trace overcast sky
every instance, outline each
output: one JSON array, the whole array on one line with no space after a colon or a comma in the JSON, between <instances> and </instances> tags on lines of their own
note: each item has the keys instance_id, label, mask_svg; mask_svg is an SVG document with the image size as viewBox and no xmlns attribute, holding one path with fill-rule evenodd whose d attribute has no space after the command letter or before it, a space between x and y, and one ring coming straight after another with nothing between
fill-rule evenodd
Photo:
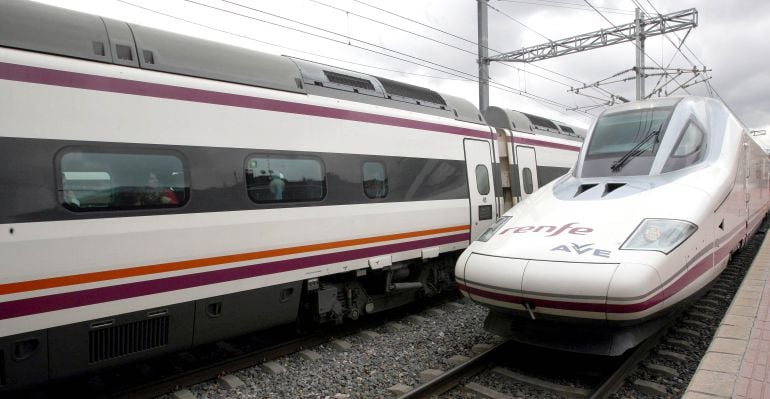
<instances>
[{"instance_id":1,"label":"overcast sky","mask_svg":"<svg viewBox=\"0 0 770 399\"><path fill-rule=\"evenodd\" d=\"M478 105L477 62L477 2L472 0L165 0L37 0L46 3L276 54L285 54L411 83L465 98ZM649 13L667 13L693 8L698 9L698 25L686 38L683 57L674 47L685 32L648 38L646 42L646 65L710 69L712 87L750 129L770 130L770 45L766 39L770 12L770 0L587 0L489 0L489 46L491 55L612 27L605 17L615 25L633 22L633 10L638 4ZM604 79L635 66L635 47L630 42L609 47L555 58L530 64L491 64L490 104L532 113L584 127L605 107L587 111L572 111L567 108L597 105L599 101L568 92L570 88ZM634 80L603 86L607 91L634 99ZM686 89L691 94L708 95L707 86L701 83ZM658 77L649 77L646 83L648 91L656 85ZM770 148L770 135L756 138ZM602 97L603 93L585 89L586 94ZM603 16L589 7L589 3L601 11ZM678 79L684 83L691 74ZM674 94L688 94L680 89Z\"/></svg>"}]
</instances>

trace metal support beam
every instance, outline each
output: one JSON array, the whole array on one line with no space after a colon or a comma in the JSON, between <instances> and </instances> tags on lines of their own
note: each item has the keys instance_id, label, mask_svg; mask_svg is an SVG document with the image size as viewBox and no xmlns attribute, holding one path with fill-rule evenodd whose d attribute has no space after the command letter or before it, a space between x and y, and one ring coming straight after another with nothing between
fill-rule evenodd
<instances>
[{"instance_id":1,"label":"metal support beam","mask_svg":"<svg viewBox=\"0 0 770 399\"><path fill-rule=\"evenodd\" d=\"M487 58L488 61L518 62L531 62L608 46L620 43L634 41L637 37L637 21L627 24L619 25L612 28L575 36L506 53ZM651 17L641 20L641 26L639 34L646 38L654 36L696 27L698 22L698 14L696 9L692 8L687 10ZM485 0L478 0L480 6Z\"/></svg>"},{"instance_id":2,"label":"metal support beam","mask_svg":"<svg viewBox=\"0 0 770 399\"><path fill-rule=\"evenodd\" d=\"M644 43L645 39L643 31L644 29L644 23L640 9L636 7L635 14L635 27L636 57L636 65L635 69L636 75L636 100L640 100L645 98L645 89L644 85L645 81L644 66L644 59L645 55L644 50Z\"/></svg>"},{"instance_id":3,"label":"metal support beam","mask_svg":"<svg viewBox=\"0 0 770 399\"><path fill-rule=\"evenodd\" d=\"M479 109L483 115L489 105L489 67L490 63L488 59L488 8L487 6L488 0L477 0L478 6L478 49L479 81Z\"/></svg>"}]
</instances>

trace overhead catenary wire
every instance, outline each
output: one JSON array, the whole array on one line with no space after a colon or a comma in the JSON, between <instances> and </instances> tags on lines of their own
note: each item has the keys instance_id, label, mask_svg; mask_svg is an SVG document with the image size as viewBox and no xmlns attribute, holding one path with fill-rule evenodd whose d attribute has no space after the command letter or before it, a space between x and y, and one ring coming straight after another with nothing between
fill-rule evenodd
<instances>
[{"instance_id":1,"label":"overhead catenary wire","mask_svg":"<svg viewBox=\"0 0 770 399\"><path fill-rule=\"evenodd\" d=\"M359 0L351 0L354 2L374 9L395 17L414 23L427 28L450 36L477 46L479 45L477 42L454 34L427 24L415 20L376 6L367 3ZM547 68L535 65L531 65L534 67L564 78L583 84L585 84L585 82L570 76L551 70ZM487 46L485 48L491 52L499 54L503 52ZM507 67L521 71L519 68L506 64L500 64ZM532 72L526 72L532 74Z\"/></svg>"},{"instance_id":2,"label":"overhead catenary wire","mask_svg":"<svg viewBox=\"0 0 770 399\"><path fill-rule=\"evenodd\" d=\"M478 83L478 76L452 68L418 57L414 56L376 44L358 39L322 28L319 28L310 24L298 21L261 10L229 0L220 0L226 3L234 5L250 10L305 26L335 35L350 39L403 56L409 57L454 72L450 74L457 76L455 73L471 76ZM298 31L329 40L335 40L319 35L284 26L273 22L266 21L253 17L237 13L217 7L198 2L194 0L185 0L185 1L225 12L232 13L255 20ZM493 82L497 85L512 90L521 95L524 93L519 90L495 81ZM540 96L534 96L543 101L547 101L563 107L567 110L567 106ZM356 47L369 51L372 50L359 46ZM489 83L493 83L492 78ZM531 93L526 94L531 95Z\"/></svg>"},{"instance_id":3,"label":"overhead catenary wire","mask_svg":"<svg viewBox=\"0 0 770 399\"><path fill-rule=\"evenodd\" d=\"M402 31L425 39L472 55L476 55L476 51L467 50L453 45L406 29L382 22L372 18L355 13L349 11L317 0L308 0L318 4L324 6L359 17L360 18L386 26L390 28ZM522 71L526 73L566 87L572 87L569 84L556 80L552 78L529 71ZM548 72L553 73L568 79L574 80L579 82L578 80L565 75L560 74L545 68L540 68ZM506 64L501 64L503 65L519 71L522 69Z\"/></svg>"},{"instance_id":4,"label":"overhead catenary wire","mask_svg":"<svg viewBox=\"0 0 770 399\"><path fill-rule=\"evenodd\" d=\"M615 94L599 86L588 86L585 82L575 79L567 77L568 78L582 84L584 89L590 88L594 90L598 91L610 96L610 98L617 97ZM498 64L517 69L517 70L532 74L538 77L538 75L516 67L514 67L504 62L499 62ZM497 12L509 18L513 19L512 17L500 10L495 7L488 5L492 10ZM553 41L544 35L524 25L528 29L534 32L550 42ZM554 72L542 67L535 64L528 64L537 68L543 69L552 73L556 73ZM563 84L568 87L570 87L570 91L572 91L572 85ZM590 96L586 96L590 98L595 98ZM514 19L514 21L519 22L519 21Z\"/></svg>"},{"instance_id":5,"label":"overhead catenary wire","mask_svg":"<svg viewBox=\"0 0 770 399\"><path fill-rule=\"evenodd\" d=\"M403 71L379 67L347 60L340 59L280 45L263 40L225 30L187 19L135 4L125 0L117 0L118 2L164 16L197 26L246 39L252 41L283 49L297 52L336 61L382 70L399 73L438 79L442 79L468 81L474 81L473 79L457 75L455 78L405 72ZM428 67L419 63L407 60L401 60L419 66ZM436 69L434 70L445 73L447 72ZM385 54L391 58L398 58Z\"/></svg>"},{"instance_id":6,"label":"overhead catenary wire","mask_svg":"<svg viewBox=\"0 0 770 399\"><path fill-rule=\"evenodd\" d=\"M643 55L654 63L658 68L664 69L655 59L648 54L641 48L635 43L632 42L635 47L641 51ZM611 21L600 11L593 6L588 0L583 1L592 8L603 18L614 27L617 28L617 26ZM685 92L690 93L684 88ZM680 83L675 80L678 84Z\"/></svg>"},{"instance_id":7,"label":"overhead catenary wire","mask_svg":"<svg viewBox=\"0 0 770 399\"><path fill-rule=\"evenodd\" d=\"M502 2L522 4L528 5L545 6L559 8L578 10L582 11L593 12L590 8L582 4L567 2L548 0L531 0L527 1L517 0L497 0ZM597 7L607 13L626 15L634 15L634 11L607 7Z\"/></svg>"},{"instance_id":8,"label":"overhead catenary wire","mask_svg":"<svg viewBox=\"0 0 770 399\"><path fill-rule=\"evenodd\" d=\"M384 9L358 0L353 0L354 2L387 14L419 25L464 41L472 44L478 47L478 43L473 41L432 26ZM520 73L522 72L562 85L571 89L574 86L530 71L524 70L506 63L496 63L508 68L513 69ZM581 84L585 86L587 84L580 80L532 63L532 67ZM498 9L492 6L493 10L502 14L509 18L514 20L545 39L549 40L547 37L524 24ZM599 87L592 87L592 89L603 93L611 97L616 97L614 94L603 88ZM499 54L503 52L487 46L481 46L492 52Z\"/></svg>"},{"instance_id":9,"label":"overhead catenary wire","mask_svg":"<svg viewBox=\"0 0 770 399\"><path fill-rule=\"evenodd\" d=\"M531 28L527 25L515 18L502 11L495 7L490 4L487 4L487 7L496 11L502 15L515 22L519 24L528 30L542 37L548 41L552 41L552 40L539 32Z\"/></svg>"},{"instance_id":10,"label":"overhead catenary wire","mask_svg":"<svg viewBox=\"0 0 770 399\"><path fill-rule=\"evenodd\" d=\"M729 109L730 107L727 103L721 96L716 89L712 84L708 73L706 73L707 79L704 80L707 90L713 98L714 93ZM703 63L694 51L688 47L686 43L684 46L705 70L705 63ZM660 13L654 5L651 0L646 0L657 14L660 15ZM684 54L680 48L679 52L680 51L684 57ZM675 33L675 37L679 38L677 34ZM632 1L636 2L636 0L632 0ZM685 56L686 60L688 58ZM684 40L681 41L684 43Z\"/></svg>"},{"instance_id":11,"label":"overhead catenary wire","mask_svg":"<svg viewBox=\"0 0 770 399\"><path fill-rule=\"evenodd\" d=\"M125 0L118 0L119 2L151 12L188 23L250 40L277 47L288 49L288 48L244 35L239 34L186 19L136 4L130 2ZM380 55L434 70L457 77L458 79L449 79L454 80L463 80L478 83L478 79L475 75L460 71L455 73L421 64L417 62L374 50L352 44L353 47ZM510 87L497 82L490 82L492 87L499 90L522 96L549 106L557 106L567 110L567 106L558 102L530 93L525 93L515 88ZM274 23L269 24L304 33L309 34L347 46L347 42L337 40L320 35L309 33L295 28L289 27ZM189 1L203 6L216 9L242 17L262 22L263 20L254 17L192 1ZM289 49L308 54L313 54L301 50ZM585 112L578 112L589 116L593 116ZM399 73L405 73L401 71L388 70ZM334 59L343 62L350 62L345 60ZM434 77L440 79L446 79L448 78ZM320 57L330 58L325 56ZM429 77L425 75L418 75Z\"/></svg>"}]
</instances>

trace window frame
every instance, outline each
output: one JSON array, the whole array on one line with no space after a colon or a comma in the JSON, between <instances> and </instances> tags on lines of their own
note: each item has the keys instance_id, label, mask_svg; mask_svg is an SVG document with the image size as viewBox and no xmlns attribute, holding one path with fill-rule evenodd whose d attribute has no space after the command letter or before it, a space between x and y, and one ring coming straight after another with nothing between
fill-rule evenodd
<instances>
[{"instance_id":1,"label":"window frame","mask_svg":"<svg viewBox=\"0 0 770 399\"><path fill-rule=\"evenodd\" d=\"M387 164L383 161L371 159L365 159L360 162L361 178L361 185L364 196L370 200L383 200L387 198L390 192L390 188L388 180L388 171ZM373 197L369 196L364 185L365 181L364 170L364 165L368 163L374 163L379 164L382 166L384 181L383 179L385 191L383 196L379 197Z\"/></svg>"},{"instance_id":2,"label":"window frame","mask_svg":"<svg viewBox=\"0 0 770 399\"><path fill-rule=\"evenodd\" d=\"M59 207L63 208L70 212L77 213L110 212L119 212L123 211L130 212L168 211L186 207L190 203L193 192L190 171L189 162L185 154L175 149L143 147L126 147L115 145L75 145L62 147L54 156L54 162L56 198ZM162 204L151 206L121 207L85 208L66 206L64 199L64 171L62 167L62 161L65 156L72 153L130 155L161 156L172 156L181 162L185 186L182 191L183 197L178 204Z\"/></svg>"},{"instance_id":3,"label":"window frame","mask_svg":"<svg viewBox=\"0 0 770 399\"><path fill-rule=\"evenodd\" d=\"M318 156L304 153L288 153L279 151L273 152L260 151L248 153L244 158L242 165L242 169L244 173L243 178L243 186L245 195L252 204L259 206L271 206L287 204L292 204L315 203L322 202L328 197L328 190L326 164L323 158ZM256 157L272 157L277 159L292 160L309 160L317 162L320 167L322 182L322 195L319 199L295 200L289 201L285 200L257 201L249 194L249 185L247 175L249 160Z\"/></svg>"},{"instance_id":4,"label":"window frame","mask_svg":"<svg viewBox=\"0 0 770 399\"><path fill-rule=\"evenodd\" d=\"M522 168L522 183L525 194L529 195L533 193L534 191L534 183L531 168L527 167L523 167L525 168ZM529 178L529 190L527 190L527 175Z\"/></svg>"},{"instance_id":5,"label":"window frame","mask_svg":"<svg viewBox=\"0 0 770 399\"><path fill-rule=\"evenodd\" d=\"M670 157L673 158L684 158L692 155L699 151L703 151L706 143L706 137L705 133L701 127L691 119L690 119L683 129L679 137L673 147ZM697 130L699 134L700 140L698 144L695 149L687 153L679 155L675 154L686 135L687 131L693 125Z\"/></svg>"},{"instance_id":6,"label":"window frame","mask_svg":"<svg viewBox=\"0 0 770 399\"><path fill-rule=\"evenodd\" d=\"M702 125L692 118L688 118L684 126L680 131L679 135L663 165L660 173L668 173L677 171L698 165L705 160L707 153L709 149L708 136ZM674 155L683 139L687 130L691 125L696 127L700 133L701 140L699 145L695 150L683 155ZM691 164L679 167L677 167L677 161L684 160L697 154L696 158Z\"/></svg>"},{"instance_id":7,"label":"window frame","mask_svg":"<svg viewBox=\"0 0 770 399\"><path fill-rule=\"evenodd\" d=\"M477 193L482 196L490 195L491 190L491 185L489 181L490 179L490 172L486 165L479 163L474 169L476 183ZM480 190L479 183L480 182L478 172L480 166L484 169L487 178L483 181L486 185L486 192L484 193Z\"/></svg>"}]
</instances>

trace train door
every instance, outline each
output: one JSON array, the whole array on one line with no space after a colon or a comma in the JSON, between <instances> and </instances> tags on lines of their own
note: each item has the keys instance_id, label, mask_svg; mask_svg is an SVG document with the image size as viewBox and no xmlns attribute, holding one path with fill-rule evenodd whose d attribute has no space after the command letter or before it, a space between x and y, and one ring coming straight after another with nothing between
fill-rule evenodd
<instances>
[{"instance_id":1,"label":"train door","mask_svg":"<svg viewBox=\"0 0 770 399\"><path fill-rule=\"evenodd\" d=\"M470 139L465 139L464 144L469 190L470 211L471 241L475 240L494 220L495 208L495 194L493 190L491 155L489 143L485 141Z\"/></svg>"},{"instance_id":2,"label":"train door","mask_svg":"<svg viewBox=\"0 0 770 399\"><path fill-rule=\"evenodd\" d=\"M516 157L519 174L520 194L522 200L526 198L539 188L538 183L538 179L536 157L536 153L534 147L516 146Z\"/></svg>"}]
</instances>

